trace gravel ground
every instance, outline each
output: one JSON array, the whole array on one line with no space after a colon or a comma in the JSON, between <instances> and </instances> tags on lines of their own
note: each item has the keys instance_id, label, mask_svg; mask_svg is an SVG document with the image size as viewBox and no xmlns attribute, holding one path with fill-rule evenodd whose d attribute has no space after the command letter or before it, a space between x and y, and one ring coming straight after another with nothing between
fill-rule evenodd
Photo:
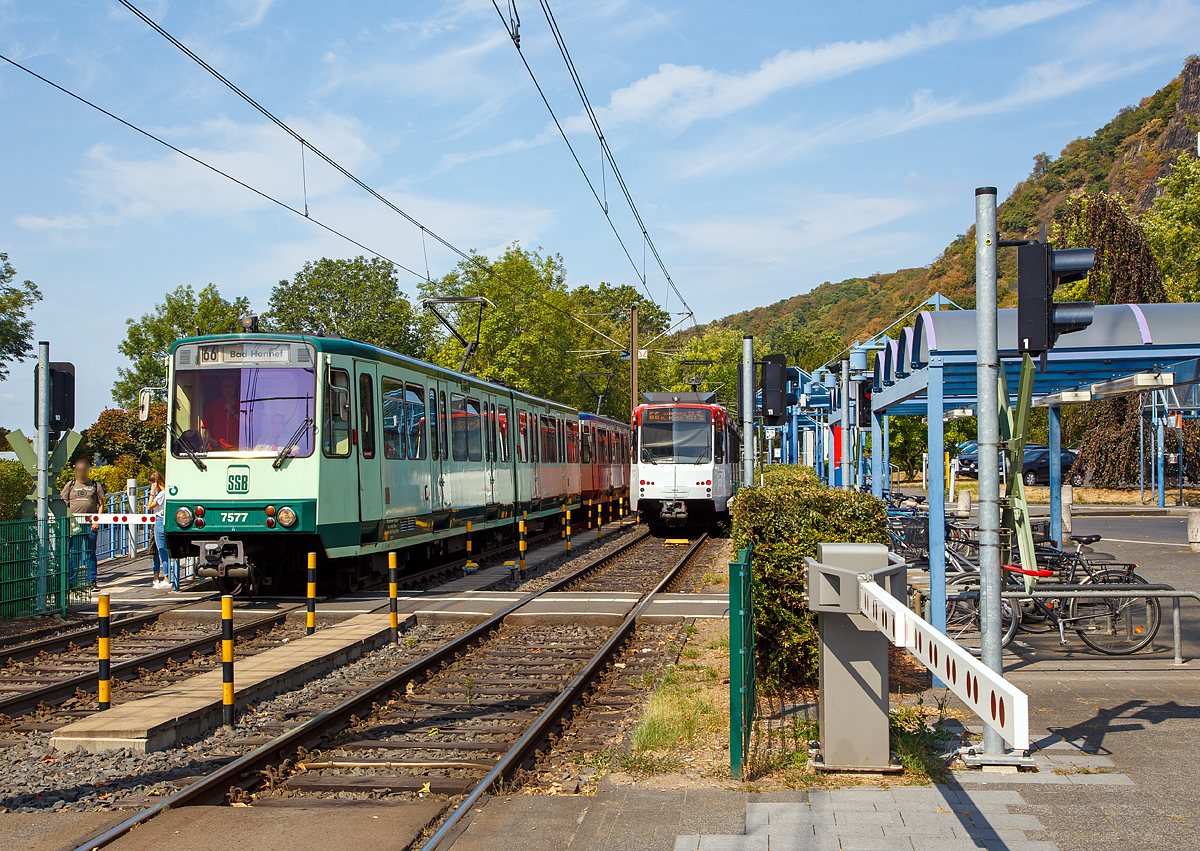
<instances>
[{"instance_id":1,"label":"gravel ground","mask_svg":"<svg viewBox=\"0 0 1200 851\"><path fill-rule=\"evenodd\" d=\"M513 582L510 578L493 586L493 590L506 591L520 591L526 593L541 590L590 562L613 551L626 543L632 535L645 531L645 527L630 524L623 530L603 539L600 546L593 545L584 550L580 548L581 536L577 535L573 538L575 548L570 555L565 554L550 560L541 566L536 574L528 575L524 582Z\"/></svg>"},{"instance_id":2,"label":"gravel ground","mask_svg":"<svg viewBox=\"0 0 1200 851\"><path fill-rule=\"evenodd\" d=\"M0 768L0 812L83 811L104 811L126 806L142 806L146 798L167 795L196 778L214 770L253 748L241 740L262 737L261 725L285 721L287 714L359 689L353 683L364 676L388 674L447 638L453 630L418 626L409 631L402 645L385 647L298 689L278 696L244 712L232 729L219 728L207 735L155 753L140 754L125 748L93 754L82 751L62 752L49 746L50 733L17 734L6 741Z\"/></svg>"}]
</instances>

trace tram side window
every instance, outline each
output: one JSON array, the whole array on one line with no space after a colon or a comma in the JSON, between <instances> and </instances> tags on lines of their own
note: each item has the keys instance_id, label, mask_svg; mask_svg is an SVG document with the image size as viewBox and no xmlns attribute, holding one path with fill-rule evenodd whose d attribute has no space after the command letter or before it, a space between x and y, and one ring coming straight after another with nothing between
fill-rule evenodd
<instances>
[{"instance_id":1,"label":"tram side window","mask_svg":"<svg viewBox=\"0 0 1200 851\"><path fill-rule=\"evenodd\" d=\"M349 457L351 444L351 424L350 381L348 371L332 368L327 371L325 402L324 451L327 456L336 457Z\"/></svg>"},{"instance_id":2,"label":"tram side window","mask_svg":"<svg viewBox=\"0 0 1200 851\"><path fill-rule=\"evenodd\" d=\"M468 457L470 461L477 462L482 460L482 444L480 402L472 398L466 398L466 414Z\"/></svg>"},{"instance_id":3,"label":"tram side window","mask_svg":"<svg viewBox=\"0 0 1200 851\"><path fill-rule=\"evenodd\" d=\"M526 412L520 411L518 414L518 432L517 451L519 463L526 463L529 457L528 450L528 428Z\"/></svg>"},{"instance_id":4,"label":"tram side window","mask_svg":"<svg viewBox=\"0 0 1200 851\"><path fill-rule=\"evenodd\" d=\"M375 457L375 419L373 383L371 376L364 374L359 375L359 393L360 449L362 457L370 459Z\"/></svg>"},{"instance_id":5,"label":"tram side window","mask_svg":"<svg viewBox=\"0 0 1200 851\"><path fill-rule=\"evenodd\" d=\"M725 442L725 431L723 426L718 425L715 430L714 461L717 464L724 464Z\"/></svg>"},{"instance_id":6,"label":"tram side window","mask_svg":"<svg viewBox=\"0 0 1200 851\"><path fill-rule=\"evenodd\" d=\"M382 425L384 458L391 460L403 459L406 455L402 425L404 414L403 385L394 379L383 377L381 383L383 402L383 416Z\"/></svg>"},{"instance_id":7,"label":"tram side window","mask_svg":"<svg viewBox=\"0 0 1200 851\"><path fill-rule=\"evenodd\" d=\"M566 452L566 459L568 463L578 463L578 450L577 445L579 429L578 423L572 422L567 422Z\"/></svg>"},{"instance_id":8,"label":"tram side window","mask_svg":"<svg viewBox=\"0 0 1200 851\"><path fill-rule=\"evenodd\" d=\"M488 437L488 453L491 460L498 460L499 456L497 450L497 421L496 406L493 402L485 405L489 424Z\"/></svg>"},{"instance_id":9,"label":"tram side window","mask_svg":"<svg viewBox=\"0 0 1200 851\"><path fill-rule=\"evenodd\" d=\"M540 439L539 418L536 413L530 412L530 454L531 462L537 463L541 460L540 455Z\"/></svg>"},{"instance_id":10,"label":"tram side window","mask_svg":"<svg viewBox=\"0 0 1200 851\"><path fill-rule=\"evenodd\" d=\"M429 405L428 409L429 413L431 457L436 460L440 457L439 448L439 434L437 412L437 394L435 389L431 388L429 392Z\"/></svg>"},{"instance_id":11,"label":"tram side window","mask_svg":"<svg viewBox=\"0 0 1200 851\"><path fill-rule=\"evenodd\" d=\"M558 458L564 462L567 458L566 442L567 426L567 421L559 419L557 432L558 436Z\"/></svg>"},{"instance_id":12,"label":"tram side window","mask_svg":"<svg viewBox=\"0 0 1200 851\"><path fill-rule=\"evenodd\" d=\"M451 452L454 461L466 461L468 457L467 422L466 397L460 394L451 393L450 398L450 412L452 445Z\"/></svg>"},{"instance_id":13,"label":"tram side window","mask_svg":"<svg viewBox=\"0 0 1200 851\"><path fill-rule=\"evenodd\" d=\"M426 413L424 403L424 392L422 387L418 385L408 384L406 390L407 446L407 458L414 460L425 460L426 454L425 421Z\"/></svg>"},{"instance_id":14,"label":"tram side window","mask_svg":"<svg viewBox=\"0 0 1200 851\"><path fill-rule=\"evenodd\" d=\"M589 465L592 461L592 454L590 442L591 437L590 432L590 426L582 425L581 454L581 463Z\"/></svg>"},{"instance_id":15,"label":"tram side window","mask_svg":"<svg viewBox=\"0 0 1200 851\"><path fill-rule=\"evenodd\" d=\"M510 459L509 415L508 407L503 405L499 407L497 419L497 425L500 460L507 463Z\"/></svg>"},{"instance_id":16,"label":"tram side window","mask_svg":"<svg viewBox=\"0 0 1200 851\"><path fill-rule=\"evenodd\" d=\"M441 401L440 413L441 458L445 459L449 459L449 431L447 419L447 403L446 394L443 390L440 394L440 403Z\"/></svg>"}]
</instances>

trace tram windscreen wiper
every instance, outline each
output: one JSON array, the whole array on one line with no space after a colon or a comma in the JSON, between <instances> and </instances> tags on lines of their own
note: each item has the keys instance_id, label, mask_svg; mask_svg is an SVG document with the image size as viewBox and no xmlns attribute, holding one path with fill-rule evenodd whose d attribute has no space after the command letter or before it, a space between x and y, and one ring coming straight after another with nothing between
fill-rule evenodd
<instances>
[{"instance_id":1,"label":"tram windscreen wiper","mask_svg":"<svg viewBox=\"0 0 1200 851\"><path fill-rule=\"evenodd\" d=\"M172 432L175 438L175 449L177 450L181 448L183 451L201 472L207 471L207 467L200 459L195 449L192 445L187 432L179 433L179 426L172 424Z\"/></svg>"},{"instance_id":2,"label":"tram windscreen wiper","mask_svg":"<svg viewBox=\"0 0 1200 851\"><path fill-rule=\"evenodd\" d=\"M306 417L300 426L289 441L283 446L273 462L273 468L277 470L281 468L284 460L290 453L310 426L314 424L314 420L310 417Z\"/></svg>"}]
</instances>

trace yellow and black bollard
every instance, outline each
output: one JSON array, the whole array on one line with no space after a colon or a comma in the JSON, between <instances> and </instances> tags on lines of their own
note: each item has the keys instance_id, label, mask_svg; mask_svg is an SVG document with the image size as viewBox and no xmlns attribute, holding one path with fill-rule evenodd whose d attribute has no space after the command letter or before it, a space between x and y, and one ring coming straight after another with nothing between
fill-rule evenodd
<instances>
[{"instance_id":1,"label":"yellow and black bollard","mask_svg":"<svg viewBox=\"0 0 1200 851\"><path fill-rule=\"evenodd\" d=\"M99 709L103 711L110 708L111 686L110 653L110 598L108 594L101 594L98 598L98 645L99 667L98 697Z\"/></svg>"},{"instance_id":2,"label":"yellow and black bollard","mask_svg":"<svg viewBox=\"0 0 1200 851\"><path fill-rule=\"evenodd\" d=\"M232 595L222 595L221 602L222 626L221 624L223 701L222 700L223 726L232 727L234 722L234 647L233 632Z\"/></svg>"},{"instance_id":3,"label":"yellow and black bollard","mask_svg":"<svg viewBox=\"0 0 1200 851\"><path fill-rule=\"evenodd\" d=\"M316 575L316 552L308 553L307 578L307 602L306 625L306 635L311 635L315 633Z\"/></svg>"},{"instance_id":4,"label":"yellow and black bollard","mask_svg":"<svg viewBox=\"0 0 1200 851\"><path fill-rule=\"evenodd\" d=\"M526 574L526 551L527 547L526 534L526 520L522 519L519 523L519 577L523 580ZM523 513L523 517L527 517L527 513Z\"/></svg>"},{"instance_id":5,"label":"yellow and black bollard","mask_svg":"<svg viewBox=\"0 0 1200 851\"><path fill-rule=\"evenodd\" d=\"M597 541L600 541L602 537L602 531L604 520L604 512L605 504L604 502L600 502L597 507L597 521L596 525L597 535Z\"/></svg>"},{"instance_id":6,"label":"yellow and black bollard","mask_svg":"<svg viewBox=\"0 0 1200 851\"><path fill-rule=\"evenodd\" d=\"M560 505L560 536L564 541L566 538L566 510L564 505Z\"/></svg>"},{"instance_id":7,"label":"yellow and black bollard","mask_svg":"<svg viewBox=\"0 0 1200 851\"><path fill-rule=\"evenodd\" d=\"M389 590L389 610L391 634L393 643L399 643L398 616L398 602L397 598L398 588L397 565L397 554L393 551L388 554Z\"/></svg>"},{"instance_id":8,"label":"yellow and black bollard","mask_svg":"<svg viewBox=\"0 0 1200 851\"><path fill-rule=\"evenodd\" d=\"M468 562L472 561L472 521L466 521L466 557Z\"/></svg>"},{"instance_id":9,"label":"yellow and black bollard","mask_svg":"<svg viewBox=\"0 0 1200 851\"><path fill-rule=\"evenodd\" d=\"M571 513L570 509L566 509L565 528L566 549L569 553L571 550Z\"/></svg>"}]
</instances>

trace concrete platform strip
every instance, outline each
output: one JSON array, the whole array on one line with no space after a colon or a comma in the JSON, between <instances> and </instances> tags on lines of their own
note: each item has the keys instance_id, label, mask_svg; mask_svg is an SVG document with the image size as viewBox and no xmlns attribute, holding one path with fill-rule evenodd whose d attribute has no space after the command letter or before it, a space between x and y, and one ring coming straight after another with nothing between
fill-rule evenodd
<instances>
[{"instance_id":1,"label":"concrete platform strip","mask_svg":"<svg viewBox=\"0 0 1200 851\"><path fill-rule=\"evenodd\" d=\"M67 751L79 747L91 752L127 746L141 753L167 748L183 738L194 737L220 724L222 709L222 672L218 669L165 688L146 698L128 702L56 729L50 745ZM351 661L389 641L391 635L387 615L365 614L237 662L235 704L240 708L295 687Z\"/></svg>"},{"instance_id":2,"label":"concrete platform strip","mask_svg":"<svg viewBox=\"0 0 1200 851\"><path fill-rule=\"evenodd\" d=\"M853 789L809 792L807 802L746 804L746 835L680 835L675 842L676 851L886 851L967 851L981 848L1014 851L1055 851L1059 846L1049 840L1036 816L1010 812L1009 807L1026 804L1016 791L963 791L944 786L885 789Z\"/></svg>"},{"instance_id":3,"label":"concrete platform strip","mask_svg":"<svg viewBox=\"0 0 1200 851\"><path fill-rule=\"evenodd\" d=\"M1113 786L1135 786L1132 779L1116 770L1116 765L1105 756L1095 754L1093 749L1082 740L1070 742L1057 735L1048 735L1034 742L1033 759L1039 769L1035 772L1018 772L1014 770L969 769L950 772L954 781L961 785L982 785ZM966 730L978 741L982 736L982 726L967 726Z\"/></svg>"}]
</instances>

